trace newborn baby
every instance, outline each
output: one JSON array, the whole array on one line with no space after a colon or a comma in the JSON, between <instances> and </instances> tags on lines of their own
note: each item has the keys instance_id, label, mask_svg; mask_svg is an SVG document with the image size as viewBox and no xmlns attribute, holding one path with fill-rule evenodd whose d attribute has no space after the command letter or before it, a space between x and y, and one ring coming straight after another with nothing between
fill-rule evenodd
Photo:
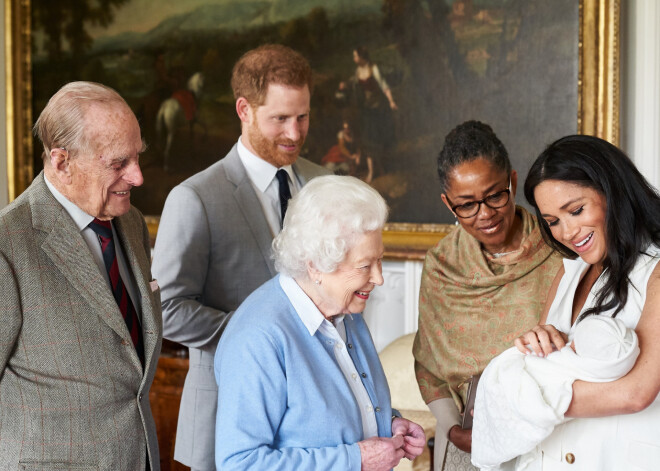
<instances>
[{"instance_id":1,"label":"newborn baby","mask_svg":"<svg viewBox=\"0 0 660 471\"><path fill-rule=\"evenodd\" d=\"M570 344L544 358L520 353L515 347L507 350L492 360L482 374L476 396L472 437L472 463L481 469L494 470L514 469L514 463L505 463L521 455L515 466L515 470L523 470L532 459L536 446L551 434L555 426L565 421L564 414L572 399L572 383L577 379L592 382L604 382L616 380L625 375L633 366L639 354L637 335L620 321L606 316L592 315L579 322L569 338Z\"/></svg>"}]
</instances>

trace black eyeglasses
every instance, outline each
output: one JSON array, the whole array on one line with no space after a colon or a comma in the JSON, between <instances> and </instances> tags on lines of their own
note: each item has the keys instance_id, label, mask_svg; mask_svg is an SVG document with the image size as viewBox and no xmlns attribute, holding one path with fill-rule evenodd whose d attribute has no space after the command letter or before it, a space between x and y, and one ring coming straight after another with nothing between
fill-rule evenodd
<instances>
[{"instance_id":1,"label":"black eyeglasses","mask_svg":"<svg viewBox=\"0 0 660 471\"><path fill-rule=\"evenodd\" d=\"M497 192L487 196L481 200L468 202L463 204L451 206L452 211L459 217L464 218L474 217L479 211L482 203L492 209L498 209L504 207L509 202L510 196L510 191L511 183L509 183L509 188ZM452 204L448 197L444 194L448 202Z\"/></svg>"}]
</instances>

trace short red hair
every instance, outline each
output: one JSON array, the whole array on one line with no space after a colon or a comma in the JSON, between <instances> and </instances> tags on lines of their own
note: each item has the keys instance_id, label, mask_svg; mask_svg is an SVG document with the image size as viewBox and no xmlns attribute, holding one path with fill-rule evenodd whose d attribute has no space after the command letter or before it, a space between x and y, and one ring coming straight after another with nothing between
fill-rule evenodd
<instances>
[{"instance_id":1,"label":"short red hair","mask_svg":"<svg viewBox=\"0 0 660 471\"><path fill-rule=\"evenodd\" d=\"M266 44L245 53L234 66L232 73L231 84L235 99L243 97L253 106L260 106L264 104L269 84L275 84L300 88L307 86L312 93L312 72L309 63L300 53L286 46L275 44Z\"/></svg>"}]
</instances>

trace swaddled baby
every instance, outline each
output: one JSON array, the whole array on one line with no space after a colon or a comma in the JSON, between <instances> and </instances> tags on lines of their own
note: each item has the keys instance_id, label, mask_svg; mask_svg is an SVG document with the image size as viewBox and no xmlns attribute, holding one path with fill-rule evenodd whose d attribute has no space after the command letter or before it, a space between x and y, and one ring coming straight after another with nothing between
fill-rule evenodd
<instances>
[{"instance_id":1,"label":"swaddled baby","mask_svg":"<svg viewBox=\"0 0 660 471\"><path fill-rule=\"evenodd\" d=\"M573 339L570 345L577 355L584 359L598 360L602 365L621 364L629 365L630 356L634 354L635 360L639 353L637 342L637 336L633 329L626 328L623 322L618 319L605 316L592 315L586 318L575 327L573 334ZM621 376L625 374L632 366L631 364Z\"/></svg>"},{"instance_id":2,"label":"swaddled baby","mask_svg":"<svg viewBox=\"0 0 660 471\"><path fill-rule=\"evenodd\" d=\"M564 415L572 399L572 383L577 379L592 382L604 382L616 380L625 375L633 366L639 354L638 340L634 330L626 328L622 321L605 316L592 315L579 322L575 327L569 337L570 344L544 358L520 353L516 348L510 348L492 360L482 374L476 396L472 437L472 464L486 470L525 469L534 456L536 446L551 434L555 426L565 421ZM516 464L512 461L517 455L521 457Z\"/></svg>"}]
</instances>

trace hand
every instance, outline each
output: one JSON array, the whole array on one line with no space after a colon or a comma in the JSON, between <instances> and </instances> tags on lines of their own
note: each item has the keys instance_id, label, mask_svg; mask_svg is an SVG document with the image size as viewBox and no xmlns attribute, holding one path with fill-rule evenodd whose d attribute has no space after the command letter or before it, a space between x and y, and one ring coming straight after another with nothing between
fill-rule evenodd
<instances>
[{"instance_id":1,"label":"hand","mask_svg":"<svg viewBox=\"0 0 660 471\"><path fill-rule=\"evenodd\" d=\"M463 429L458 425L454 425L450 430L448 438L457 448L467 453L471 453L472 429Z\"/></svg>"},{"instance_id":2,"label":"hand","mask_svg":"<svg viewBox=\"0 0 660 471\"><path fill-rule=\"evenodd\" d=\"M559 350L565 346L569 337L564 333L559 331L553 326L549 324L536 326L531 330L514 340L514 344L521 353L528 354L530 349L540 357L544 357L553 352L555 348Z\"/></svg>"},{"instance_id":3,"label":"hand","mask_svg":"<svg viewBox=\"0 0 660 471\"><path fill-rule=\"evenodd\" d=\"M397 417L392 420L392 432L393 436L401 435L404 440L403 448L405 457L412 461L423 452L426 441L425 433L421 426L406 419Z\"/></svg>"},{"instance_id":4,"label":"hand","mask_svg":"<svg viewBox=\"0 0 660 471\"><path fill-rule=\"evenodd\" d=\"M396 104L392 99L389 103L390 108L394 111L398 110L398 106Z\"/></svg>"},{"instance_id":5,"label":"hand","mask_svg":"<svg viewBox=\"0 0 660 471\"><path fill-rule=\"evenodd\" d=\"M403 449L404 439L401 435L397 435L391 438L374 437L358 442L361 454L361 471L388 471L397 465L405 453Z\"/></svg>"}]
</instances>

